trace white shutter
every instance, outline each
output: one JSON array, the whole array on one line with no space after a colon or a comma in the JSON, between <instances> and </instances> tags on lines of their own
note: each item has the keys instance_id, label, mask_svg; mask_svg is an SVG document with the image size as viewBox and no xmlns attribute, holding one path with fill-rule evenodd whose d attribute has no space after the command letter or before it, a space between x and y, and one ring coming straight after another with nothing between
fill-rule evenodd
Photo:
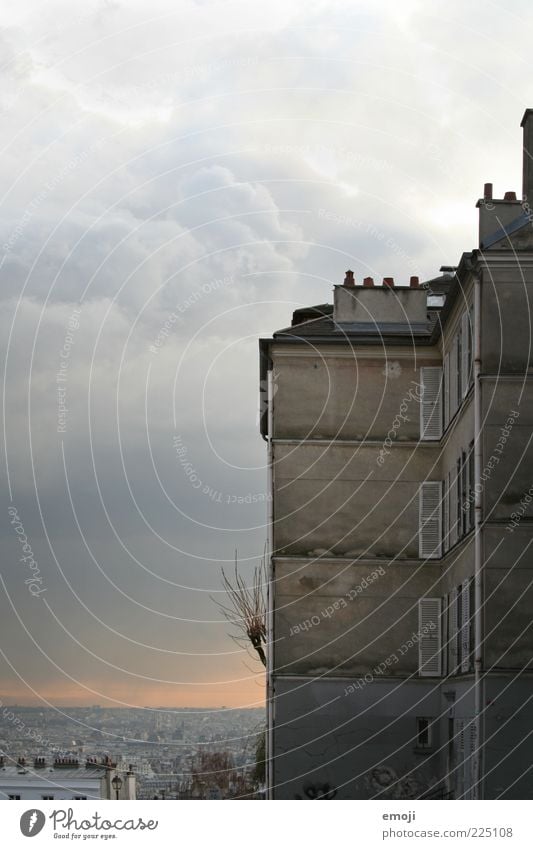
<instances>
[{"instance_id":1,"label":"white shutter","mask_svg":"<svg viewBox=\"0 0 533 849\"><path fill-rule=\"evenodd\" d=\"M469 314L467 310L462 316L461 323L461 336L462 340L461 347L461 376L462 396L465 397L468 391L469 385Z\"/></svg>"},{"instance_id":2,"label":"white shutter","mask_svg":"<svg viewBox=\"0 0 533 849\"><path fill-rule=\"evenodd\" d=\"M442 483L438 481L427 481L421 484L419 492L419 557L424 558L440 558L442 546L442 523L441 519L442 509Z\"/></svg>"},{"instance_id":3,"label":"white shutter","mask_svg":"<svg viewBox=\"0 0 533 849\"><path fill-rule=\"evenodd\" d=\"M456 338L454 338L451 345L449 355L449 370L450 374L449 379L449 389L450 399L449 403L450 407L450 419L452 419L456 412L458 407L457 388L457 351Z\"/></svg>"},{"instance_id":4,"label":"white shutter","mask_svg":"<svg viewBox=\"0 0 533 849\"><path fill-rule=\"evenodd\" d=\"M470 581L467 580L462 583L461 590L461 609L462 613L461 634L461 673L467 673L470 668Z\"/></svg>"},{"instance_id":5,"label":"white shutter","mask_svg":"<svg viewBox=\"0 0 533 849\"><path fill-rule=\"evenodd\" d=\"M444 553L449 549L449 474L443 482L442 509L442 549Z\"/></svg>"},{"instance_id":6,"label":"white shutter","mask_svg":"<svg viewBox=\"0 0 533 849\"><path fill-rule=\"evenodd\" d=\"M435 440L440 438L442 434L442 368L438 367L422 367L421 371L422 399L420 407L420 438L424 440Z\"/></svg>"},{"instance_id":7,"label":"white shutter","mask_svg":"<svg viewBox=\"0 0 533 849\"><path fill-rule=\"evenodd\" d=\"M441 598L420 598L419 604L419 676L441 676L442 664L441 651L442 647L441 632Z\"/></svg>"},{"instance_id":8,"label":"white shutter","mask_svg":"<svg viewBox=\"0 0 533 849\"><path fill-rule=\"evenodd\" d=\"M458 663L458 602L457 597L458 593L455 587L449 595L448 629L449 653L449 674L454 674Z\"/></svg>"},{"instance_id":9,"label":"white shutter","mask_svg":"<svg viewBox=\"0 0 533 849\"><path fill-rule=\"evenodd\" d=\"M446 428L450 420L450 356L448 352L444 358L444 382L443 380L444 388L444 427Z\"/></svg>"},{"instance_id":10,"label":"white shutter","mask_svg":"<svg viewBox=\"0 0 533 849\"><path fill-rule=\"evenodd\" d=\"M459 537L459 531L457 521L458 482L457 473L452 467L450 474L449 501L449 540L449 546L452 547L457 541Z\"/></svg>"}]
</instances>

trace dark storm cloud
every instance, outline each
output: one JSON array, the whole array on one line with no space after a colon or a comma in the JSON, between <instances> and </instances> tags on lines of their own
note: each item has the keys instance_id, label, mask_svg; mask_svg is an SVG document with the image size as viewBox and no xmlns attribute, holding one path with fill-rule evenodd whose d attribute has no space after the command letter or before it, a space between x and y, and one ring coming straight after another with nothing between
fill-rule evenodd
<instances>
[{"instance_id":1,"label":"dark storm cloud","mask_svg":"<svg viewBox=\"0 0 533 849\"><path fill-rule=\"evenodd\" d=\"M528 50L520 28L521 4L510 14L452 3L443 22L437 4L387 3L379 13L374 4L273 3L265 10L240 3L164 3L90 4L78 15L62 2L45 8L26 1L11 10L0 36L0 101L3 141L0 223L0 342L5 365L5 438L2 540L5 552L2 573L22 621L60 669L42 659L6 600L2 629L13 666L38 689L85 693L59 670L113 694L130 693L143 704L164 696L142 676L198 681L198 691L174 691L190 704L230 702L229 691L205 693L204 682L250 676L209 598L220 585L220 562L231 562L235 548L248 566L261 555L266 534L265 451L257 431L257 337L289 324L292 308L327 301L349 265L361 276L432 276L441 263L452 263L475 242L474 202L485 180L518 179L506 163L520 114L531 98L520 64L527 68ZM7 510L14 502L46 576L50 608L73 636L66 634L50 612L28 595ZM134 646L136 639L150 646L208 653L200 662ZM233 699L258 691L251 683L235 685ZM23 687L6 665L4 690ZM137 684L103 661L140 673ZM513 42L512 62L504 46Z\"/></svg>"}]
</instances>

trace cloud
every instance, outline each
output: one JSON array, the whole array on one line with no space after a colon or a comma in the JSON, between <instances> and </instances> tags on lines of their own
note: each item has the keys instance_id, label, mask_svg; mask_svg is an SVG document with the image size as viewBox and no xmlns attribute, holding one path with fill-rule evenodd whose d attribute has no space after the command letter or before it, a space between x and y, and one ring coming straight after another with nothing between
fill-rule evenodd
<instances>
[{"instance_id":1,"label":"cloud","mask_svg":"<svg viewBox=\"0 0 533 849\"><path fill-rule=\"evenodd\" d=\"M93 2L78 13L61 0L45 9L27 0L10 9L0 34L0 103L4 142L0 166L2 193L0 208L0 342L5 359L6 456L11 490L50 578L50 605L81 643L106 659L169 679L195 677L198 684L248 675L240 655L216 656L219 647L233 648L223 626L172 622L171 615L202 620L217 617L208 593L219 585L219 562L232 559L235 547L248 566L261 554L266 533L264 446L257 432L258 378L257 338L289 324L294 307L331 300L331 289L350 265L361 276L429 277L476 244L475 202L485 180L493 179L500 193L519 186L521 113L531 100L525 3L506 11L481 5L408 3L275 2L264 8L240 2L126 3ZM67 672L111 694L128 693L146 704L162 699L201 703L203 693L132 682L89 656L25 595L14 558L12 532L7 523L1 529L8 556L4 572L23 620ZM42 670L18 620L10 615L8 644L17 669L43 689L95 702L50 664ZM113 654L108 632L94 617L132 638L214 652L198 665L144 649L141 658L126 639ZM257 694L257 681L213 687L209 699L228 703ZM196 477L193 484L176 455L174 439L179 434ZM6 666L5 690L21 685ZM66 408L64 431L58 431L61 397ZM78 327L72 329L72 314L79 308ZM192 589L171 588L169 579ZM69 356L61 356L70 333ZM157 613L142 613L144 602Z\"/></svg>"}]
</instances>

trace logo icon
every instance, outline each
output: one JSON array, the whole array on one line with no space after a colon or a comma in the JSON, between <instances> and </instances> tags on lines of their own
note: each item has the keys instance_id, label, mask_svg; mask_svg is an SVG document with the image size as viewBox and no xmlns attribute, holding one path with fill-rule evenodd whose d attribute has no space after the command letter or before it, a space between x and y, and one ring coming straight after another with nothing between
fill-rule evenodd
<instances>
[{"instance_id":1,"label":"logo icon","mask_svg":"<svg viewBox=\"0 0 533 849\"><path fill-rule=\"evenodd\" d=\"M20 828L23 835L27 837L32 837L37 835L41 831L45 824L46 818L44 813L37 809L30 809L22 814L20 821Z\"/></svg>"}]
</instances>

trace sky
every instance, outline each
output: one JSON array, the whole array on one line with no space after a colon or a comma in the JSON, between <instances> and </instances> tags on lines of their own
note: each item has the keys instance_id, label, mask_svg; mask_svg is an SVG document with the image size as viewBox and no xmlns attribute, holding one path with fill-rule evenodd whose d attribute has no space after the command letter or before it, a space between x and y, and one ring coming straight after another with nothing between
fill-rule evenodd
<instances>
[{"instance_id":1,"label":"sky","mask_svg":"<svg viewBox=\"0 0 533 849\"><path fill-rule=\"evenodd\" d=\"M79 2L20 0L3 10L0 34L0 344L3 388L0 508L0 697L1 703L132 706L260 706L264 698L262 667L232 640L215 600L222 600L221 566L231 567L236 550L243 573L249 575L261 556L267 536L266 450L258 429L258 338L288 325L294 308L331 301L333 287L351 267L357 278L392 276L401 285L414 273L427 280L477 245L476 203L486 182L494 182L494 197L521 190L521 116L533 103L533 76L530 69L533 16L527 0L470 3L272 0L263 6L236 0L104 0Z\"/></svg>"}]
</instances>

